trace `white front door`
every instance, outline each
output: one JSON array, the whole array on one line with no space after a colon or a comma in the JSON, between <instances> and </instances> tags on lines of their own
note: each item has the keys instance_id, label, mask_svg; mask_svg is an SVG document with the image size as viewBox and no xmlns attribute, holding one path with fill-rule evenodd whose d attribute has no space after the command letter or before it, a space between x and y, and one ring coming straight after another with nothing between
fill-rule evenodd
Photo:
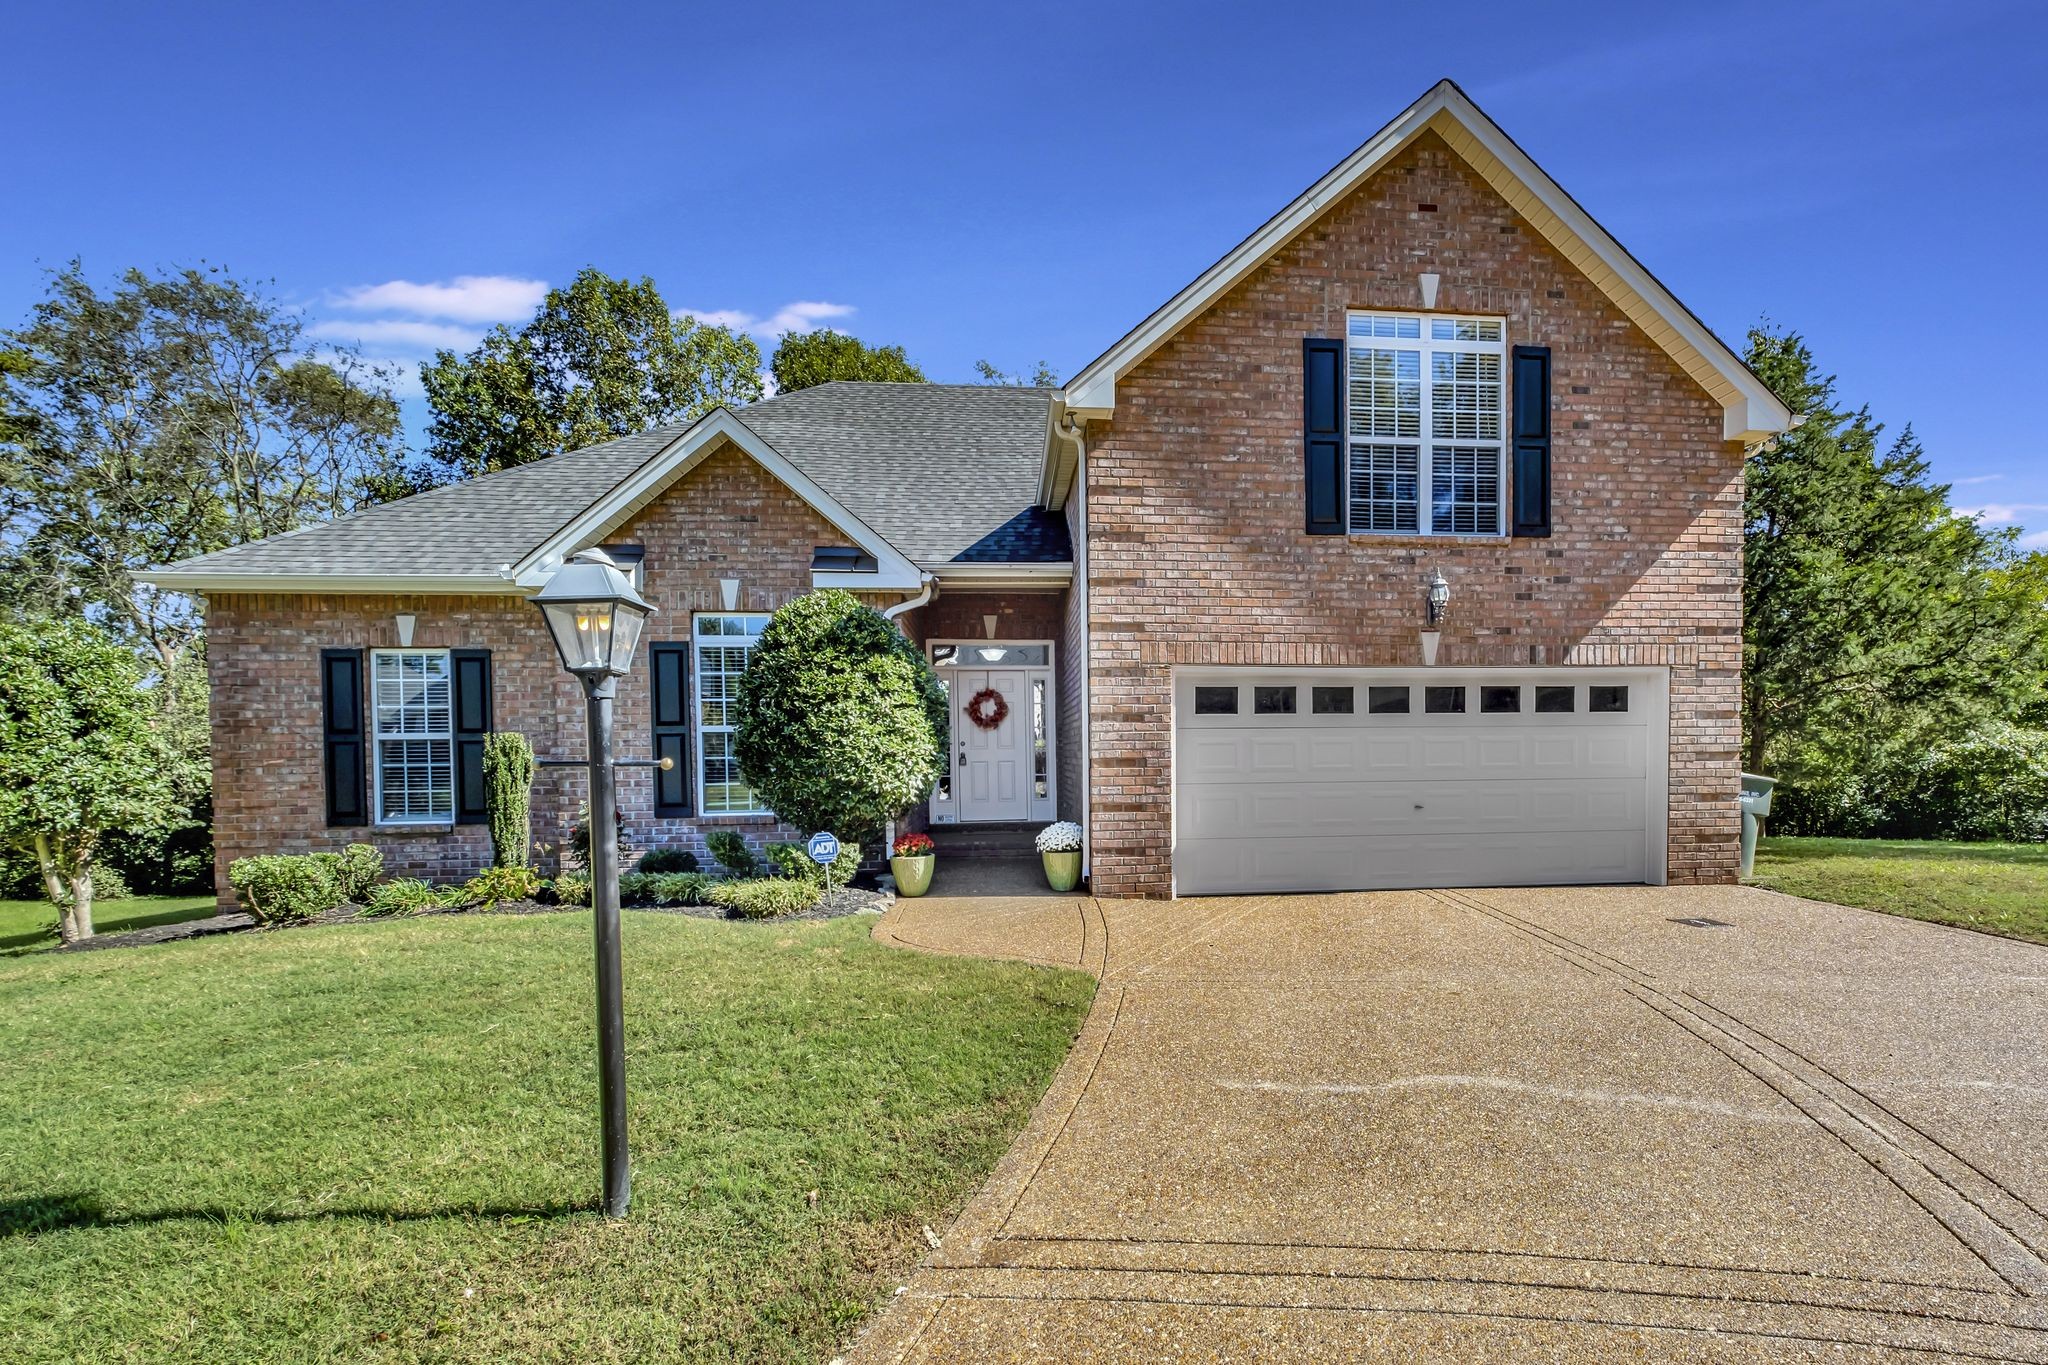
<instances>
[{"instance_id":1,"label":"white front door","mask_svg":"<svg viewBox=\"0 0 2048 1365\"><path fill-rule=\"evenodd\" d=\"M952 680L956 711L953 718L954 783L960 821L1020 821L1028 819L1032 786L1031 703L1030 681L1027 672L1014 670L958 671ZM999 724L983 729L969 717L968 710L976 696L991 689L1009 708ZM997 709L989 702L982 706L984 716Z\"/></svg>"}]
</instances>

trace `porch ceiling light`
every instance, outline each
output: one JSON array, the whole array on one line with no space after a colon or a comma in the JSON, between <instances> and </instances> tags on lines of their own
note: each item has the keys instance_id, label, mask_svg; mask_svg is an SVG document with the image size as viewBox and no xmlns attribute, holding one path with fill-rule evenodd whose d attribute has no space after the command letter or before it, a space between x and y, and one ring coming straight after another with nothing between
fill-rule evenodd
<instances>
[{"instance_id":1,"label":"porch ceiling light","mask_svg":"<svg viewBox=\"0 0 2048 1365\"><path fill-rule=\"evenodd\" d=\"M617 563L600 550L590 549L575 553L532 599L541 611L566 669L586 681L623 676L630 671L633 654L651 605L641 598Z\"/></svg>"}]
</instances>

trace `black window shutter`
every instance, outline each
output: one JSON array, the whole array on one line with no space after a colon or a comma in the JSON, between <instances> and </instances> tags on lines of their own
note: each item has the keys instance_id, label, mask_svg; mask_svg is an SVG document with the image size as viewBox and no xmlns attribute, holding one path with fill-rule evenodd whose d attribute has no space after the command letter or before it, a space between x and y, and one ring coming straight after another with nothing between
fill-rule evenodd
<instances>
[{"instance_id":1,"label":"black window shutter","mask_svg":"<svg viewBox=\"0 0 2048 1365\"><path fill-rule=\"evenodd\" d=\"M450 651L453 676L454 796L454 817L458 824L484 823L487 819L483 765L484 741L493 728L491 652L487 650L468 649Z\"/></svg>"},{"instance_id":2,"label":"black window shutter","mask_svg":"<svg viewBox=\"0 0 2048 1365\"><path fill-rule=\"evenodd\" d=\"M1345 534L1346 526L1343 447L1343 343L1337 339L1304 338L1304 438L1306 493L1305 531L1313 535Z\"/></svg>"},{"instance_id":3,"label":"black window shutter","mask_svg":"<svg viewBox=\"0 0 2048 1365\"><path fill-rule=\"evenodd\" d=\"M1513 349L1512 426L1513 442L1513 536L1546 537L1551 534L1551 358L1549 348L1518 346Z\"/></svg>"},{"instance_id":4,"label":"black window shutter","mask_svg":"<svg viewBox=\"0 0 2048 1365\"><path fill-rule=\"evenodd\" d=\"M694 780L689 758L689 712L688 666L690 645L665 643L650 646L652 736L654 761L672 759L672 768L654 770L656 815L685 816L692 814Z\"/></svg>"},{"instance_id":5,"label":"black window shutter","mask_svg":"<svg viewBox=\"0 0 2048 1365\"><path fill-rule=\"evenodd\" d=\"M326 812L328 826L361 826L369 822L366 794L363 686L364 652L359 649L325 649L320 655Z\"/></svg>"}]
</instances>

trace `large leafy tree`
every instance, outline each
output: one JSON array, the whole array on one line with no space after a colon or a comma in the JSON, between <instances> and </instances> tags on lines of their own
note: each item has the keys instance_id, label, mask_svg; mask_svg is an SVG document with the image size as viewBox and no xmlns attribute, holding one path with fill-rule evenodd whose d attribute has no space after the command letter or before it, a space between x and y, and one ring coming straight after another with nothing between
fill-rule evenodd
<instances>
[{"instance_id":1,"label":"large leafy tree","mask_svg":"<svg viewBox=\"0 0 2048 1365\"><path fill-rule=\"evenodd\" d=\"M983 383L1011 387L1030 387L1055 388L1059 386L1059 374L1044 360L1037 361L1030 374L1006 372L984 358L975 362L974 367Z\"/></svg>"},{"instance_id":2,"label":"large leafy tree","mask_svg":"<svg viewBox=\"0 0 2048 1365\"><path fill-rule=\"evenodd\" d=\"M500 324L467 356L440 350L420 371L431 414L427 452L446 478L469 478L672 422L694 419L718 406L749 403L761 397L761 354L754 340L740 333L673 314L650 278L632 282L586 267L568 287L550 290L535 317L517 331Z\"/></svg>"},{"instance_id":3,"label":"large leafy tree","mask_svg":"<svg viewBox=\"0 0 2048 1365\"><path fill-rule=\"evenodd\" d=\"M1909 427L1888 444L1867 409L1847 410L1798 334L1758 330L1749 335L1748 362L1804 422L1749 457L1747 476L1743 717L1746 766L1795 778L1862 769L1889 743L1931 743L1989 717L2017 715L2040 705L2045 651L2038 575L2021 567L2010 531L1992 530L1950 510L1947 488L1929 481L1927 459Z\"/></svg>"},{"instance_id":4,"label":"large leafy tree","mask_svg":"<svg viewBox=\"0 0 2048 1365\"><path fill-rule=\"evenodd\" d=\"M845 591L823 589L779 608L767 626L739 682L735 755L747 782L777 815L807 831L829 830L850 844L869 839L932 790L946 755L948 708L945 694L924 655L886 619Z\"/></svg>"},{"instance_id":5,"label":"large leafy tree","mask_svg":"<svg viewBox=\"0 0 2048 1365\"><path fill-rule=\"evenodd\" d=\"M806 333L791 332L782 337L771 360L771 373L777 393L786 393L838 380L869 382L928 382L925 373L909 360L902 346L869 346L849 334L821 329Z\"/></svg>"},{"instance_id":6,"label":"large leafy tree","mask_svg":"<svg viewBox=\"0 0 2048 1365\"><path fill-rule=\"evenodd\" d=\"M33 851L48 895L60 908L59 936L67 943L92 936L93 859L103 837L112 831L143 832L163 828L184 813L162 724L144 691L142 670L135 652L84 620L40 618L21 623L0 622L0 841Z\"/></svg>"},{"instance_id":7,"label":"large leafy tree","mask_svg":"<svg viewBox=\"0 0 2048 1365\"><path fill-rule=\"evenodd\" d=\"M140 569L299 528L353 510L369 496L371 482L402 459L400 415L385 378L351 351L313 343L299 318L256 287L216 269L186 269L155 276L132 270L102 293L75 262L55 274L27 325L0 338L0 585L0 592L20 607L85 614L143 652L164 679L176 673L201 628L195 602L136 580Z\"/></svg>"}]
</instances>

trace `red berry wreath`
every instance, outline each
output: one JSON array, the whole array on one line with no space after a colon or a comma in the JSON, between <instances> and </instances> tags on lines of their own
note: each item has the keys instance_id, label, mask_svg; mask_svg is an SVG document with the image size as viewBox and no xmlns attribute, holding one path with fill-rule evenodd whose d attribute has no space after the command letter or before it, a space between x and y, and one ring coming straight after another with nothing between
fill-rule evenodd
<instances>
[{"instance_id":1,"label":"red berry wreath","mask_svg":"<svg viewBox=\"0 0 2048 1365\"><path fill-rule=\"evenodd\" d=\"M964 710L975 727L985 730L996 730L1008 715L1009 708L1003 696L993 688L985 688L971 698Z\"/></svg>"}]
</instances>

